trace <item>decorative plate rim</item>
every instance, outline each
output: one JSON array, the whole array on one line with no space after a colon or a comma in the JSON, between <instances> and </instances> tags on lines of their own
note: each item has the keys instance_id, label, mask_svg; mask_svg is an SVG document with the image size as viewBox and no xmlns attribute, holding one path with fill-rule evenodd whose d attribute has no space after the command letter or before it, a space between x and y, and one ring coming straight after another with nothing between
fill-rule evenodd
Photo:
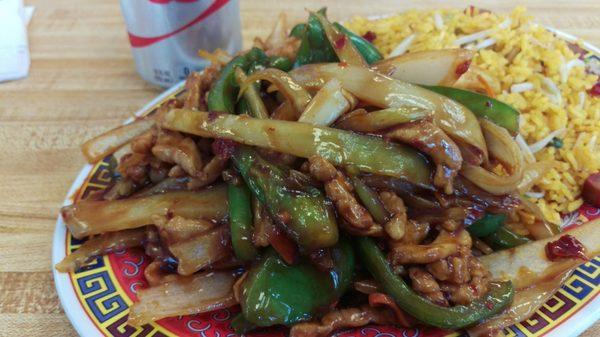
<instances>
[{"instance_id":1,"label":"decorative plate rim","mask_svg":"<svg viewBox=\"0 0 600 337\"><path fill-rule=\"evenodd\" d=\"M66 256L66 242L68 233L62 217L59 215L57 220L53 237L52 250L52 270L56 289L63 309L71 324L80 336L99 336L104 337L83 307L80 300L75 293L74 287L68 273L60 273L53 267ZM94 166L88 163L84 165L68 191L62 206L71 204L76 193L82 187L85 180L89 175ZM167 98L183 89L185 80L176 84L156 97L140 109L134 113L134 116L139 117ZM130 117L121 124L126 124L132 122L135 117Z\"/></svg>"},{"instance_id":2,"label":"decorative plate rim","mask_svg":"<svg viewBox=\"0 0 600 337\"><path fill-rule=\"evenodd\" d=\"M60 214L55 225L52 243L52 271L56 290L62 307L72 326L80 336L94 336L104 337L99 328L84 309L80 299L75 292L74 286L68 273L60 273L53 267L66 256L66 243L68 232ZM587 329L600 319L600 297L598 293L589 302L572 313L561 322L550 329L544 336L549 337L577 336ZM162 101L184 89L185 80L174 85L154 98L140 109L133 114L137 117L142 116ZM95 165L85 164L70 187L63 202L63 206L71 204L76 193L83 185ZM600 48L588 42L561 30L546 26L545 28L567 42L578 42L587 50L600 56ZM366 17L370 19L379 19L390 15L374 15ZM122 124L130 123L136 117L131 117L125 120Z\"/></svg>"}]
</instances>

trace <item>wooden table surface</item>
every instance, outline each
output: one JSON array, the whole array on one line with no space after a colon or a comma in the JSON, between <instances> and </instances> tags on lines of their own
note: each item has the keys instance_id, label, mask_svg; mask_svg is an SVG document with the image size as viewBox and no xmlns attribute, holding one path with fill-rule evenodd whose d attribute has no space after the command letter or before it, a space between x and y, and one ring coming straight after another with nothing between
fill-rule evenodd
<instances>
[{"instance_id":1,"label":"wooden table surface","mask_svg":"<svg viewBox=\"0 0 600 337\"><path fill-rule=\"evenodd\" d=\"M0 84L0 336L72 336L76 335L60 306L51 274L51 242L58 210L68 189L84 162L78 146L85 140L117 125L161 91L139 78L135 71L118 0L24 0L28 4L37 6L29 30L29 37L32 60L28 79ZM401 1L385 0L336 1L242 0L241 8L245 46L249 46L254 36L265 36L278 12L285 11L293 21L305 19L305 8L318 8L325 2L333 19L339 19L355 14L373 14L406 9L439 6L435 1ZM600 46L600 0L579 0L575 1L525 1L530 12L540 23L564 30ZM523 1L481 1L478 6L505 13ZM446 1L443 6L463 8L474 2ZM596 323L583 336L600 336L600 324Z\"/></svg>"}]
</instances>

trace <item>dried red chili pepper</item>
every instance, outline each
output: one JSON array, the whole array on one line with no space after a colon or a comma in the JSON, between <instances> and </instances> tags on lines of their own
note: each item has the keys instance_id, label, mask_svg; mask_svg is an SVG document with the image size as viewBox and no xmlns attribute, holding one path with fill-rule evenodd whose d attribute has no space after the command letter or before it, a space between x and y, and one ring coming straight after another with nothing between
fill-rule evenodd
<instances>
[{"instance_id":1,"label":"dried red chili pepper","mask_svg":"<svg viewBox=\"0 0 600 337\"><path fill-rule=\"evenodd\" d=\"M361 36L367 41L372 43L376 38L376 33L373 33L375 32L369 30L363 35Z\"/></svg>"},{"instance_id":2,"label":"dried red chili pepper","mask_svg":"<svg viewBox=\"0 0 600 337\"><path fill-rule=\"evenodd\" d=\"M546 252L546 256L552 261L555 261L564 258L579 258L585 260L589 260L585 254L585 248L581 242L571 235L568 234L561 236L558 240L547 243L545 248Z\"/></svg>"},{"instance_id":3,"label":"dried red chili pepper","mask_svg":"<svg viewBox=\"0 0 600 337\"><path fill-rule=\"evenodd\" d=\"M469 68L471 63L471 60L468 60L461 63L456 67L455 72L457 76L460 76L468 71Z\"/></svg>"},{"instance_id":4,"label":"dried red chili pepper","mask_svg":"<svg viewBox=\"0 0 600 337\"><path fill-rule=\"evenodd\" d=\"M589 90L589 94L593 97L600 96L600 81L599 81Z\"/></svg>"},{"instance_id":5,"label":"dried red chili pepper","mask_svg":"<svg viewBox=\"0 0 600 337\"><path fill-rule=\"evenodd\" d=\"M347 39L345 35L341 35L336 41L335 39L334 46L336 49L340 49L344 47Z\"/></svg>"}]
</instances>

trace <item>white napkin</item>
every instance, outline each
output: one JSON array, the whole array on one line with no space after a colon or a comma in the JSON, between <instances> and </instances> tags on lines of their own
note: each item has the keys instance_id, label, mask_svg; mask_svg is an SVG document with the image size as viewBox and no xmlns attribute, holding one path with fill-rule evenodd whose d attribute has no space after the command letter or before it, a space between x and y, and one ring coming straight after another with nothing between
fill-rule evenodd
<instances>
[{"instance_id":1,"label":"white napkin","mask_svg":"<svg viewBox=\"0 0 600 337\"><path fill-rule=\"evenodd\" d=\"M34 6L23 7L23 0L0 0L0 82L22 78L27 76L30 64L30 60L26 28L33 14Z\"/></svg>"}]
</instances>

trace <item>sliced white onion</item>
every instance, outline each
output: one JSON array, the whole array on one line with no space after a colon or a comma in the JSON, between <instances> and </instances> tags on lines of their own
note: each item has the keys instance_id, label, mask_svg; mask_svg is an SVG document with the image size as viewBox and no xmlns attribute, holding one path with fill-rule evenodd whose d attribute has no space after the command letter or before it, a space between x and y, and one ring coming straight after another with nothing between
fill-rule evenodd
<instances>
[{"instance_id":1,"label":"sliced white onion","mask_svg":"<svg viewBox=\"0 0 600 337\"><path fill-rule=\"evenodd\" d=\"M471 61L475 53L459 48L411 52L394 57L389 57L372 65L372 69L374 69L378 72L399 80L411 83L426 85L436 85L453 86L459 78L463 78L475 70L471 66L466 74L461 75L456 73L457 65Z\"/></svg>"},{"instance_id":2,"label":"sliced white onion","mask_svg":"<svg viewBox=\"0 0 600 337\"><path fill-rule=\"evenodd\" d=\"M592 57L588 58L587 58L585 62L586 62L588 71L596 75L599 75L600 77L600 59L596 58L590 58Z\"/></svg>"},{"instance_id":3,"label":"sliced white onion","mask_svg":"<svg viewBox=\"0 0 600 337\"><path fill-rule=\"evenodd\" d=\"M520 114L519 117L519 125L523 125L525 122L525 118L523 114ZM503 94L507 94L504 90L503 93Z\"/></svg>"},{"instance_id":4,"label":"sliced white onion","mask_svg":"<svg viewBox=\"0 0 600 337\"><path fill-rule=\"evenodd\" d=\"M550 45L549 47L548 45L543 43L537 39L532 37L531 36L529 40L532 44L536 45L545 49L550 49Z\"/></svg>"},{"instance_id":5,"label":"sliced white onion","mask_svg":"<svg viewBox=\"0 0 600 337\"><path fill-rule=\"evenodd\" d=\"M510 88L510 92L513 93L520 93L526 91L532 90L535 88L534 87L533 83L529 82L522 82L524 83L513 84Z\"/></svg>"},{"instance_id":6,"label":"sliced white onion","mask_svg":"<svg viewBox=\"0 0 600 337\"><path fill-rule=\"evenodd\" d=\"M536 199L540 199L544 197L545 196L545 192L527 192L523 194L530 198Z\"/></svg>"},{"instance_id":7,"label":"sliced white onion","mask_svg":"<svg viewBox=\"0 0 600 337\"><path fill-rule=\"evenodd\" d=\"M517 188L520 193L532 192L531 189L535 184L539 182L548 171L554 167L554 161L540 161L535 163L526 164L524 169L523 178L519 183ZM544 219L543 214L533 205L525 205L526 202L523 202L524 206L528 206L529 209L534 211L534 215L540 219Z\"/></svg>"},{"instance_id":8,"label":"sliced white onion","mask_svg":"<svg viewBox=\"0 0 600 337\"><path fill-rule=\"evenodd\" d=\"M579 95L579 110L583 110L584 108L586 97L586 93L584 92L580 92Z\"/></svg>"},{"instance_id":9,"label":"sliced white onion","mask_svg":"<svg viewBox=\"0 0 600 337\"><path fill-rule=\"evenodd\" d=\"M458 46L486 38L493 32L493 29L489 29L467 35L461 37L456 39L453 43L453 44Z\"/></svg>"},{"instance_id":10,"label":"sliced white onion","mask_svg":"<svg viewBox=\"0 0 600 337\"><path fill-rule=\"evenodd\" d=\"M510 28L511 23L512 25L512 20L509 18L508 18L505 20L496 27L500 29L505 29Z\"/></svg>"},{"instance_id":11,"label":"sliced white onion","mask_svg":"<svg viewBox=\"0 0 600 337\"><path fill-rule=\"evenodd\" d=\"M581 134L580 132L573 146L573 148L576 148L582 145L583 139L587 134L588 133L583 132Z\"/></svg>"},{"instance_id":12,"label":"sliced white onion","mask_svg":"<svg viewBox=\"0 0 600 337\"><path fill-rule=\"evenodd\" d=\"M556 84L550 79L544 76L541 76L542 81L545 88L548 93L550 98L553 100L556 105L561 106L562 106L562 96L560 90Z\"/></svg>"},{"instance_id":13,"label":"sliced white onion","mask_svg":"<svg viewBox=\"0 0 600 337\"><path fill-rule=\"evenodd\" d=\"M585 63L582 60L578 59L574 59L566 63L563 63L560 68L561 82L564 83L567 81L570 72L573 67L585 67Z\"/></svg>"},{"instance_id":14,"label":"sliced white onion","mask_svg":"<svg viewBox=\"0 0 600 337\"><path fill-rule=\"evenodd\" d=\"M439 30L443 29L444 24L443 19L439 12L436 12L434 15L434 23L437 29Z\"/></svg>"},{"instance_id":15,"label":"sliced white onion","mask_svg":"<svg viewBox=\"0 0 600 337\"><path fill-rule=\"evenodd\" d=\"M222 244L227 234L227 229L223 226L213 229L206 233L193 236L187 240L171 243L168 247L174 257L178 259L177 273L181 275L191 275L201 269L205 268L211 264L226 258L231 253L227 246Z\"/></svg>"},{"instance_id":16,"label":"sliced white onion","mask_svg":"<svg viewBox=\"0 0 600 337\"><path fill-rule=\"evenodd\" d=\"M497 160L510 170L511 174L501 176L489 171L482 167L464 163L460 171L461 175L482 189L494 195L502 195L514 192L523 178L524 164L523 154L513 138L510 135L507 130L485 119L480 119L480 125L484 134L487 147L490 156Z\"/></svg>"},{"instance_id":17,"label":"sliced white onion","mask_svg":"<svg viewBox=\"0 0 600 337\"><path fill-rule=\"evenodd\" d=\"M519 145L519 147L523 153L525 161L528 163L532 163L536 162L536 159L534 155L531 151L528 145L525 140L522 136L521 134L518 134L515 139L517 144Z\"/></svg>"},{"instance_id":18,"label":"sliced white onion","mask_svg":"<svg viewBox=\"0 0 600 337\"><path fill-rule=\"evenodd\" d=\"M566 270L551 278L540 278L533 286L516 290L514 298L510 306L506 308L503 312L476 326L467 329L468 335L473 337L490 336L498 336L498 332L509 326L526 320L532 316L558 289L571 274L571 269ZM575 268L577 264L576 262L570 264L569 268ZM531 259L525 258L524 261L528 261ZM524 266L525 270L530 270L530 269Z\"/></svg>"},{"instance_id":19,"label":"sliced white onion","mask_svg":"<svg viewBox=\"0 0 600 337\"><path fill-rule=\"evenodd\" d=\"M129 316L129 323L136 326L151 322L166 317L203 313L233 306L238 303L234 298L232 287L235 281L235 273L231 271L211 271L189 276L182 276L178 275L168 282L161 285L140 290L138 294L138 301L131 306Z\"/></svg>"},{"instance_id":20,"label":"sliced white onion","mask_svg":"<svg viewBox=\"0 0 600 337\"><path fill-rule=\"evenodd\" d=\"M401 55L405 53L408 49L416 37L416 34L411 34L401 41L394 49L390 54L389 57L391 57Z\"/></svg>"},{"instance_id":21,"label":"sliced white onion","mask_svg":"<svg viewBox=\"0 0 600 337\"><path fill-rule=\"evenodd\" d=\"M462 36L454 41L453 44L458 46L469 43L486 38L497 29L504 29L509 28L512 22L511 19L507 19L494 28L485 30L468 35ZM479 47L475 49L480 49Z\"/></svg>"},{"instance_id":22,"label":"sliced white onion","mask_svg":"<svg viewBox=\"0 0 600 337\"><path fill-rule=\"evenodd\" d=\"M560 136L566 131L566 128L561 128L550 133L544 138L541 140L533 144L529 145L529 148L533 154L541 150L548 145L553 138Z\"/></svg>"},{"instance_id":23,"label":"sliced white onion","mask_svg":"<svg viewBox=\"0 0 600 337\"><path fill-rule=\"evenodd\" d=\"M474 51L476 50L475 45L475 43L470 43L465 45L464 44L463 48L468 50L472 50Z\"/></svg>"},{"instance_id":24,"label":"sliced white onion","mask_svg":"<svg viewBox=\"0 0 600 337\"><path fill-rule=\"evenodd\" d=\"M342 92L341 82L335 78L333 78L326 83L314 96L298 120L300 122L318 125L328 126L336 120L343 114L351 109L351 104Z\"/></svg>"},{"instance_id":25,"label":"sliced white onion","mask_svg":"<svg viewBox=\"0 0 600 337\"><path fill-rule=\"evenodd\" d=\"M595 133L589 140L587 145L591 153L595 152L595 148L597 139L597 135Z\"/></svg>"},{"instance_id":26,"label":"sliced white onion","mask_svg":"<svg viewBox=\"0 0 600 337\"><path fill-rule=\"evenodd\" d=\"M497 42L497 40L492 38L488 38L476 44L475 47L476 50L484 49L493 45Z\"/></svg>"},{"instance_id":27,"label":"sliced white onion","mask_svg":"<svg viewBox=\"0 0 600 337\"><path fill-rule=\"evenodd\" d=\"M492 279L500 279L511 280L515 289L523 289L547 280L554 276L575 266L579 265L581 261L577 259L566 259L560 262L549 261L545 253L545 248L548 242L554 241L566 233L559 233L554 236L549 238L538 240L507 250L498 251L491 254L480 257L480 261L489 271L492 275ZM590 257L594 256L600 252L600 231L597 230L598 222L592 221L572 229L567 233L573 236L583 244L586 249L586 255Z\"/></svg>"}]
</instances>

